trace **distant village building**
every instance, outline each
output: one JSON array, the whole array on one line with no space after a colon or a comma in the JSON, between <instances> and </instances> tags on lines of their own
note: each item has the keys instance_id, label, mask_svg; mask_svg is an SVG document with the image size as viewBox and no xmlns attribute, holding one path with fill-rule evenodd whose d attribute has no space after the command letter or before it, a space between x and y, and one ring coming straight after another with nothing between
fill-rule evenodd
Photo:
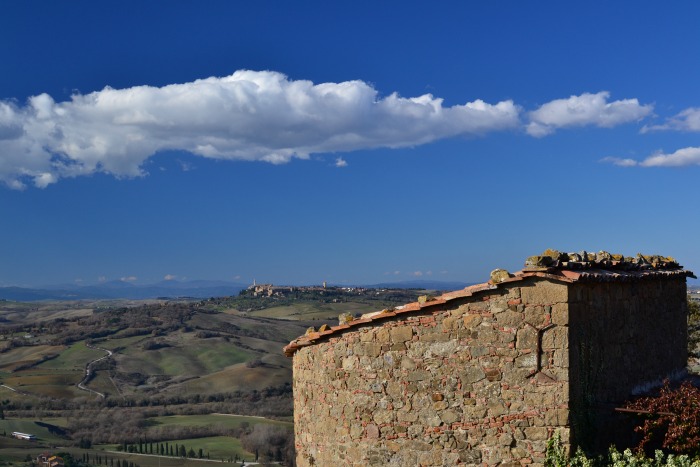
<instances>
[{"instance_id":1,"label":"distant village building","mask_svg":"<svg viewBox=\"0 0 700 467\"><path fill-rule=\"evenodd\" d=\"M41 467L64 467L64 459L61 457L49 454L50 453L43 453L36 457L36 463Z\"/></svg>"},{"instance_id":2,"label":"distant village building","mask_svg":"<svg viewBox=\"0 0 700 467\"><path fill-rule=\"evenodd\" d=\"M300 337L284 348L287 356L293 357L295 434L298 466L387 466L436 466L466 464L501 465L542 464L547 440L557 431L567 447L585 444L594 437L608 444L614 435L614 409L631 396L658 384L665 378L683 377L687 362L686 305L686 277L694 275L669 258L640 256L630 258L604 253L563 254L549 250L540 256L529 258L523 271L512 274L500 269L493 272L489 282L376 313Z\"/></svg>"},{"instance_id":3,"label":"distant village building","mask_svg":"<svg viewBox=\"0 0 700 467\"><path fill-rule=\"evenodd\" d=\"M35 435L19 432L13 432L12 435L14 438L33 441L37 439Z\"/></svg>"},{"instance_id":4,"label":"distant village building","mask_svg":"<svg viewBox=\"0 0 700 467\"><path fill-rule=\"evenodd\" d=\"M276 286L272 284L258 284L254 280L254 283L246 289L255 297L283 297L295 292L295 291L308 292L322 292L327 289L327 283L324 281L322 286L302 286L298 287L292 286Z\"/></svg>"}]
</instances>

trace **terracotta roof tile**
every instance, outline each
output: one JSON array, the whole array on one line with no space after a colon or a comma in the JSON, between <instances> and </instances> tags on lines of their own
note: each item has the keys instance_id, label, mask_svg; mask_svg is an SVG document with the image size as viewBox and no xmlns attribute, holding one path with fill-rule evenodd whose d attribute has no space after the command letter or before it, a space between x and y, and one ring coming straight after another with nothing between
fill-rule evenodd
<instances>
[{"instance_id":1,"label":"terracotta roof tile","mask_svg":"<svg viewBox=\"0 0 700 467\"><path fill-rule=\"evenodd\" d=\"M340 334L350 329L400 315L445 304L453 300L470 297L479 292L494 290L511 283L525 280L529 278L539 278L566 283L585 282L627 282L662 277L695 277L693 273L680 267L663 269L659 268L635 269L624 269L626 263L610 262L612 269L593 268L586 264L572 265L575 269L563 268L539 268L527 269L514 273L508 278L497 284L489 282L473 285L460 290L449 292L429 300L424 303L412 302L392 310L386 310L365 314L361 318L331 328L322 332L312 332L296 339L283 348L285 355L290 357L299 349L305 346L313 345L317 341L331 335ZM624 267L617 269L618 265Z\"/></svg>"}]
</instances>

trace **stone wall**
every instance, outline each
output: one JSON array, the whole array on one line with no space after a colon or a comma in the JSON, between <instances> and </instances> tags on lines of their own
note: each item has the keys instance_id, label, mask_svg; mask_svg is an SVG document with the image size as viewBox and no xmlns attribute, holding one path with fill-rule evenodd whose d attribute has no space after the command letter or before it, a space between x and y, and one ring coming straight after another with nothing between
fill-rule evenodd
<instances>
[{"instance_id":1,"label":"stone wall","mask_svg":"<svg viewBox=\"0 0 700 467\"><path fill-rule=\"evenodd\" d=\"M631 430L619 430L619 423L624 423L624 416L615 421L613 408L618 407L633 394L642 392L659 385L664 378L682 376L687 364L687 299L685 277L675 277L630 282L580 283L570 286L569 309L570 341L572 422L577 429L576 441L598 450L605 450L613 439L623 445L626 440L617 436Z\"/></svg>"},{"instance_id":2,"label":"stone wall","mask_svg":"<svg viewBox=\"0 0 700 467\"><path fill-rule=\"evenodd\" d=\"M386 320L376 324L353 328L296 351L294 358L295 423L298 466L347 466L436 466L460 464L517 465L543 462L546 441L556 428L566 443L569 439L568 322L570 285L539 279L527 279L514 286L507 286Z\"/></svg>"}]
</instances>

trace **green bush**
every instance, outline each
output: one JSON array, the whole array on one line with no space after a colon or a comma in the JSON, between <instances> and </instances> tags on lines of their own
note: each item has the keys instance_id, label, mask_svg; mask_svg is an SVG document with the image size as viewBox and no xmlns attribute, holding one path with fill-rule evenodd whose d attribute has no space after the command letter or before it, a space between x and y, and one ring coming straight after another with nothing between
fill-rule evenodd
<instances>
[{"instance_id":1,"label":"green bush","mask_svg":"<svg viewBox=\"0 0 700 467\"><path fill-rule=\"evenodd\" d=\"M559 432L547 441L545 467L672 467L700 467L700 457L693 458L687 455L676 455L672 454L666 455L660 450L656 450L653 458L648 457L641 453L634 453L629 448L621 452L614 446L610 446L607 456L601 456L594 458L589 458L579 448L573 456L567 456L564 448L561 443Z\"/></svg>"}]
</instances>

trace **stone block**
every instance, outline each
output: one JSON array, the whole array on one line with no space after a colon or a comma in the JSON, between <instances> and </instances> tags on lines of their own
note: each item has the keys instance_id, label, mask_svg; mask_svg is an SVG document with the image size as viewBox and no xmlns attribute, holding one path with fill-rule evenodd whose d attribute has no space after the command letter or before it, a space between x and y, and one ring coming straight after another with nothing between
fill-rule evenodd
<instances>
[{"instance_id":1,"label":"stone block","mask_svg":"<svg viewBox=\"0 0 700 467\"><path fill-rule=\"evenodd\" d=\"M476 358L490 354L490 350L489 347L481 346L472 346L474 347L469 347L469 353L472 358Z\"/></svg>"},{"instance_id":2,"label":"stone block","mask_svg":"<svg viewBox=\"0 0 700 467\"><path fill-rule=\"evenodd\" d=\"M529 324L538 328L542 327L549 321L549 316L545 312L544 306L540 305L526 305L524 312L524 321Z\"/></svg>"},{"instance_id":3,"label":"stone block","mask_svg":"<svg viewBox=\"0 0 700 467\"><path fill-rule=\"evenodd\" d=\"M413 329L409 326L400 326L398 327L394 327L389 330L391 341L394 343L400 343L412 340L413 334Z\"/></svg>"},{"instance_id":4,"label":"stone block","mask_svg":"<svg viewBox=\"0 0 700 467\"><path fill-rule=\"evenodd\" d=\"M568 328L564 327L556 326L558 327L551 328L545 331L542 336L542 349L568 349Z\"/></svg>"},{"instance_id":5,"label":"stone block","mask_svg":"<svg viewBox=\"0 0 700 467\"><path fill-rule=\"evenodd\" d=\"M569 324L569 307L567 303L558 303L553 305L552 304L551 317L551 322L556 325L565 326Z\"/></svg>"},{"instance_id":6,"label":"stone block","mask_svg":"<svg viewBox=\"0 0 700 467\"><path fill-rule=\"evenodd\" d=\"M448 407L448 403L446 401L442 400L443 401L438 401L433 403L433 409L437 411L443 410L447 408Z\"/></svg>"},{"instance_id":7,"label":"stone block","mask_svg":"<svg viewBox=\"0 0 700 467\"><path fill-rule=\"evenodd\" d=\"M392 422L396 419L396 415L393 411L389 410L379 410L374 413L373 421L377 424L382 425L387 424Z\"/></svg>"},{"instance_id":8,"label":"stone block","mask_svg":"<svg viewBox=\"0 0 700 467\"><path fill-rule=\"evenodd\" d=\"M413 382L417 381L421 381L430 379L430 374L429 372L424 370L417 369L412 371L407 375L407 380Z\"/></svg>"},{"instance_id":9,"label":"stone block","mask_svg":"<svg viewBox=\"0 0 700 467\"><path fill-rule=\"evenodd\" d=\"M504 433L499 436L499 437L498 441L500 445L505 446L509 446L509 447L513 445L515 440L514 439L513 435L509 433Z\"/></svg>"},{"instance_id":10,"label":"stone block","mask_svg":"<svg viewBox=\"0 0 700 467\"><path fill-rule=\"evenodd\" d=\"M450 410L445 410L444 412L440 413L440 415L439 416L442 422L449 425L459 420L461 418L454 411Z\"/></svg>"},{"instance_id":11,"label":"stone block","mask_svg":"<svg viewBox=\"0 0 700 467\"><path fill-rule=\"evenodd\" d=\"M350 370L355 369L359 361L358 357L354 356L351 356L344 359L342 365L343 370L349 371Z\"/></svg>"},{"instance_id":12,"label":"stone block","mask_svg":"<svg viewBox=\"0 0 700 467\"><path fill-rule=\"evenodd\" d=\"M489 369L485 369L484 372L487 379L492 382L495 381L499 381L502 379L502 375L500 370L496 368L491 368Z\"/></svg>"},{"instance_id":13,"label":"stone block","mask_svg":"<svg viewBox=\"0 0 700 467\"><path fill-rule=\"evenodd\" d=\"M453 316L448 316L443 319L441 323L443 328L446 330L453 330L458 329L461 322L457 317Z\"/></svg>"},{"instance_id":14,"label":"stone block","mask_svg":"<svg viewBox=\"0 0 700 467\"><path fill-rule=\"evenodd\" d=\"M483 370L479 366L473 365L474 366L469 365L458 373L459 377L463 384L469 384L477 382L483 380L486 376Z\"/></svg>"},{"instance_id":15,"label":"stone block","mask_svg":"<svg viewBox=\"0 0 700 467\"><path fill-rule=\"evenodd\" d=\"M452 340L451 337L448 333L440 332L436 333L432 332L421 335L421 341L426 342L448 342Z\"/></svg>"},{"instance_id":16,"label":"stone block","mask_svg":"<svg viewBox=\"0 0 700 467\"><path fill-rule=\"evenodd\" d=\"M409 357L404 357L406 358L401 359L401 363L400 365L402 369L407 370L413 370L417 368L417 364L416 363L413 359Z\"/></svg>"},{"instance_id":17,"label":"stone block","mask_svg":"<svg viewBox=\"0 0 700 467\"><path fill-rule=\"evenodd\" d=\"M517 331L516 336L516 349L529 349L533 351L537 349L537 330L530 326L525 326Z\"/></svg>"},{"instance_id":18,"label":"stone block","mask_svg":"<svg viewBox=\"0 0 700 467\"><path fill-rule=\"evenodd\" d=\"M474 449L463 450L458 453L460 461L466 464L473 465L477 465L481 463L482 459L482 455L480 450L472 448Z\"/></svg>"},{"instance_id":19,"label":"stone block","mask_svg":"<svg viewBox=\"0 0 700 467\"><path fill-rule=\"evenodd\" d=\"M537 281L530 285L521 287L521 297L524 304L547 305L566 302L568 299L568 286L563 284L541 281Z\"/></svg>"},{"instance_id":20,"label":"stone block","mask_svg":"<svg viewBox=\"0 0 700 467\"><path fill-rule=\"evenodd\" d=\"M523 321L523 316L521 313L509 309L495 316L498 326L503 327L518 327L522 325Z\"/></svg>"},{"instance_id":21,"label":"stone block","mask_svg":"<svg viewBox=\"0 0 700 467\"><path fill-rule=\"evenodd\" d=\"M530 353L528 354L524 354L516 358L515 361L516 366L520 368L531 368L536 369L537 365L537 355L534 353Z\"/></svg>"},{"instance_id":22,"label":"stone block","mask_svg":"<svg viewBox=\"0 0 700 467\"><path fill-rule=\"evenodd\" d=\"M508 304L506 300L502 298L497 299L493 300L490 303L489 310L491 313L496 314L506 311L508 308Z\"/></svg>"},{"instance_id":23,"label":"stone block","mask_svg":"<svg viewBox=\"0 0 700 467\"><path fill-rule=\"evenodd\" d=\"M382 344L387 344L390 342L389 337L389 331L387 328L383 327L378 329L377 329L374 336L374 339L377 343Z\"/></svg>"},{"instance_id":24,"label":"stone block","mask_svg":"<svg viewBox=\"0 0 700 467\"><path fill-rule=\"evenodd\" d=\"M544 427L528 427L523 430L526 438L531 441L546 441L549 437L549 433L548 428Z\"/></svg>"},{"instance_id":25,"label":"stone block","mask_svg":"<svg viewBox=\"0 0 700 467\"><path fill-rule=\"evenodd\" d=\"M488 412L490 416L494 417L498 417L507 413L508 411L506 407L500 402L490 402L488 405Z\"/></svg>"},{"instance_id":26,"label":"stone block","mask_svg":"<svg viewBox=\"0 0 700 467\"><path fill-rule=\"evenodd\" d=\"M564 349L554 351L553 359L553 363L555 367L564 368L569 368L569 351Z\"/></svg>"},{"instance_id":27,"label":"stone block","mask_svg":"<svg viewBox=\"0 0 700 467\"><path fill-rule=\"evenodd\" d=\"M381 344L371 342L369 343L364 343L362 346L363 355L369 356L374 358L379 356L381 352Z\"/></svg>"},{"instance_id":28,"label":"stone block","mask_svg":"<svg viewBox=\"0 0 700 467\"><path fill-rule=\"evenodd\" d=\"M480 325L481 324L483 320L481 316L476 314L467 314L463 319L463 323L466 329L473 329Z\"/></svg>"}]
</instances>

